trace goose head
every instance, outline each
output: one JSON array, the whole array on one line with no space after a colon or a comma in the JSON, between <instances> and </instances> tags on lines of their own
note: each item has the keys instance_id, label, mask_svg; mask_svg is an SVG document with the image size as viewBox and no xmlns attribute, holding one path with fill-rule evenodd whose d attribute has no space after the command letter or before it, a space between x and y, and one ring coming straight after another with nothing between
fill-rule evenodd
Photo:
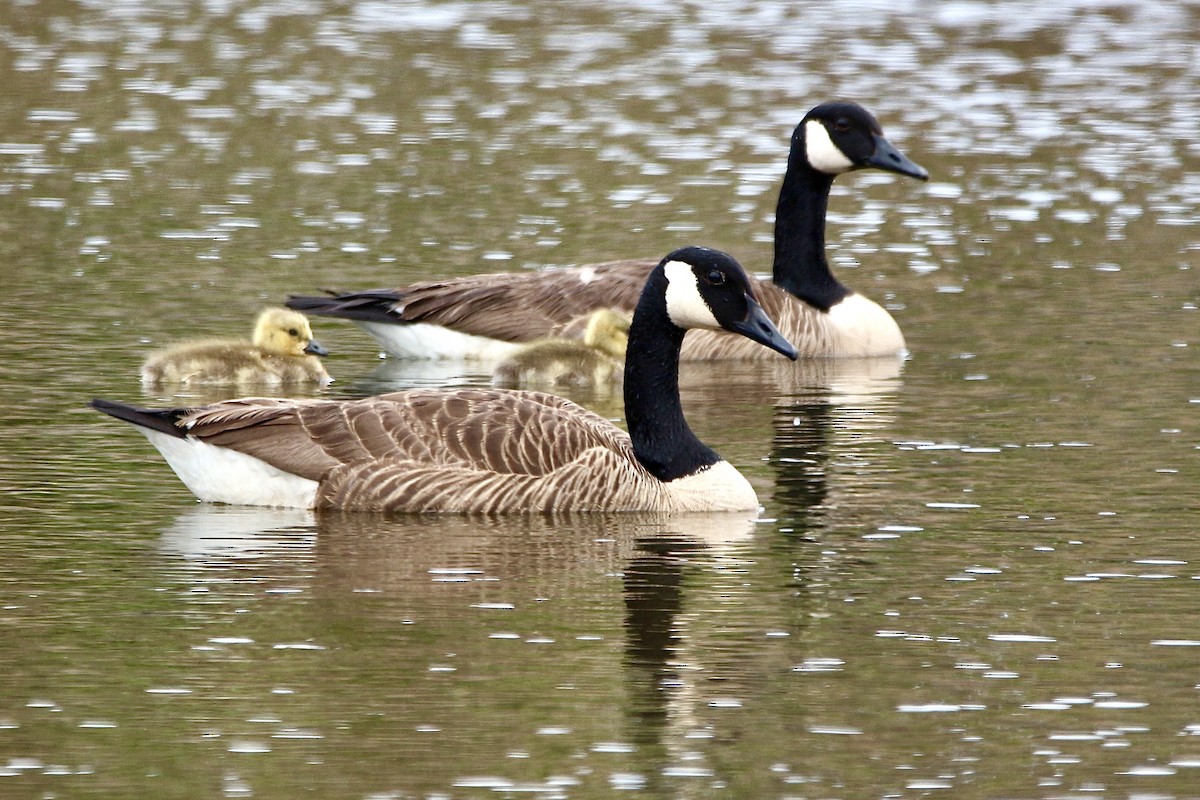
<instances>
[{"instance_id":1,"label":"goose head","mask_svg":"<svg viewBox=\"0 0 1200 800\"><path fill-rule=\"evenodd\" d=\"M737 261L724 252L700 247L687 247L670 253L660 264L659 268L665 280L664 296L667 316L673 325L683 330L695 328L715 330L721 329L739 334L795 360L798 353L771 321L756 299L745 271Z\"/></svg>"},{"instance_id":2,"label":"goose head","mask_svg":"<svg viewBox=\"0 0 1200 800\"><path fill-rule=\"evenodd\" d=\"M261 312L256 322L252 339L253 344L274 355L301 357L308 355L325 356L329 352L314 340L310 324L307 318L301 313L284 308L267 308Z\"/></svg>"},{"instance_id":3,"label":"goose head","mask_svg":"<svg viewBox=\"0 0 1200 800\"><path fill-rule=\"evenodd\" d=\"M875 168L916 178L923 181L928 180L928 171L903 155L885 138L878 122L867 110L852 102L828 102L817 106L809 111L795 130L792 139L793 155L799 155L816 171L832 176L859 169Z\"/></svg>"}]
</instances>

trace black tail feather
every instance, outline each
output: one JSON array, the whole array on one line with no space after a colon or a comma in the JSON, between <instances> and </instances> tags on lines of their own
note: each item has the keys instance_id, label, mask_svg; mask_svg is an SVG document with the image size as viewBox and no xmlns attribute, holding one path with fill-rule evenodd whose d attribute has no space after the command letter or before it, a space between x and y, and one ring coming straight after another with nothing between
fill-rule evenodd
<instances>
[{"instance_id":1,"label":"black tail feather","mask_svg":"<svg viewBox=\"0 0 1200 800\"><path fill-rule=\"evenodd\" d=\"M334 294L327 296L289 296L285 303L288 308L317 316L328 316L358 321L379 322L395 324L404 322L394 308L401 298L395 291L383 289L358 292Z\"/></svg>"},{"instance_id":2,"label":"black tail feather","mask_svg":"<svg viewBox=\"0 0 1200 800\"><path fill-rule=\"evenodd\" d=\"M141 408L100 398L95 398L89 403L90 407L126 422L182 438L187 436L186 430L178 426L178 422L189 410L180 408L158 410Z\"/></svg>"}]
</instances>

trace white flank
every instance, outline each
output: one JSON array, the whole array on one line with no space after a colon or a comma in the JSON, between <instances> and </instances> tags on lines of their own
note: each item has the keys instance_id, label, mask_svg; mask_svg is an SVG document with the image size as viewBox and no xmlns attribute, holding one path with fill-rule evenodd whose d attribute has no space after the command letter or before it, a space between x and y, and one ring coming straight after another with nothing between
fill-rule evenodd
<instances>
[{"instance_id":1,"label":"white flank","mask_svg":"<svg viewBox=\"0 0 1200 800\"><path fill-rule=\"evenodd\" d=\"M898 325L886 310L873 301L855 292L829 309L828 317L832 333L832 351L830 355L846 357L868 357L901 354L905 352L905 341Z\"/></svg>"},{"instance_id":2,"label":"white flank","mask_svg":"<svg viewBox=\"0 0 1200 800\"><path fill-rule=\"evenodd\" d=\"M756 511L759 506L755 491L746 478L731 464L723 460L696 473L667 482L665 486L670 492L677 511Z\"/></svg>"},{"instance_id":3,"label":"white flank","mask_svg":"<svg viewBox=\"0 0 1200 800\"><path fill-rule=\"evenodd\" d=\"M385 351L398 358L432 360L451 359L491 361L510 357L520 348L520 344L455 331L441 326L423 323L407 324L394 324L367 322L357 322L363 329L378 341Z\"/></svg>"},{"instance_id":4,"label":"white flank","mask_svg":"<svg viewBox=\"0 0 1200 800\"><path fill-rule=\"evenodd\" d=\"M596 276L596 272L594 268L590 267L585 267L580 269L579 274L579 278L580 282L586 285L595 280Z\"/></svg>"},{"instance_id":5,"label":"white flank","mask_svg":"<svg viewBox=\"0 0 1200 800\"><path fill-rule=\"evenodd\" d=\"M814 169L827 174L836 175L846 172L854 167L853 162L833 143L825 126L817 120L809 120L805 125L806 156L809 163Z\"/></svg>"},{"instance_id":6,"label":"white flank","mask_svg":"<svg viewBox=\"0 0 1200 800\"><path fill-rule=\"evenodd\" d=\"M670 261L664 267L668 283L665 295L667 312L672 322L677 326L684 329L699 328L718 330L720 326L711 309L700 294L696 276L691 265L684 262Z\"/></svg>"},{"instance_id":7,"label":"white flank","mask_svg":"<svg viewBox=\"0 0 1200 800\"><path fill-rule=\"evenodd\" d=\"M318 482L281 471L257 458L188 437L183 439L151 429L138 428L159 451L180 479L200 500L231 504L299 508L313 508Z\"/></svg>"}]
</instances>

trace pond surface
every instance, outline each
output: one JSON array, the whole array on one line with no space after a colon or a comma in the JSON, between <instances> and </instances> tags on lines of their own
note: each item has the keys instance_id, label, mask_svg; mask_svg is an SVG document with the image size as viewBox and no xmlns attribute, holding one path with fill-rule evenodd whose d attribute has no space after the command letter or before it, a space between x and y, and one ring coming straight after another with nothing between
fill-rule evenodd
<instances>
[{"instance_id":1,"label":"pond surface","mask_svg":"<svg viewBox=\"0 0 1200 800\"><path fill-rule=\"evenodd\" d=\"M0 796L31 797L657 798L1200 798L1200 279L1200 7L1188 2L610 2L84 2L10 3L0 14L0 244L6 409L0 420ZM686 365L683 403L697 432L751 478L765 507L759 518L387 518L198 506L141 437L84 407L90 396L185 405L208 398L143 396L136 370L148 350L181 337L242 334L261 305L321 287L365 289L434 276L659 255L693 242L728 249L753 271L769 270L774 203L791 129L816 102L841 96L867 105L896 145L933 174L928 185L874 172L839 178L830 206L829 255L843 280L891 308L913 351L907 363ZM468 367L381 362L371 340L349 324L317 321L337 397L409 386L487 382ZM575 399L619 419L619 398L581 392Z\"/></svg>"}]
</instances>

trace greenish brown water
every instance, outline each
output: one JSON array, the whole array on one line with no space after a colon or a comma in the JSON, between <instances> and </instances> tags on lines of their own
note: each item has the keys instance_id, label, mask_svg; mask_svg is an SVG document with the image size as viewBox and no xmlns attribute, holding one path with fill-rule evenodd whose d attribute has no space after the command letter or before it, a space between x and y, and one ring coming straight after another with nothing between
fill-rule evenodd
<instances>
[{"instance_id":1,"label":"greenish brown water","mask_svg":"<svg viewBox=\"0 0 1200 800\"><path fill-rule=\"evenodd\" d=\"M1200 11L1189 2L946 3L363 3L11 3L0 10L0 250L6 403L0 419L0 797L345 797L1200 798L1200 501L1199 260L1200 248ZM92 395L158 404L205 400L142 395L136 369L150 348L181 337L243 334L260 305L320 287L369 288L430 276L657 255L691 242L726 248L753 270L768 270L774 200L791 130L811 105L834 96L858 100L876 113L894 144L933 173L929 185L869 172L839 178L830 206L829 253L843 280L893 309L913 352L906 364L686 365L683 403L697 432L751 477L765 506L761 519L533 518L482 520L325 515L196 505L142 437L84 408ZM337 396L486 379L463 368L385 362L355 327L319 321ZM619 418L613 397L581 394L577 399Z\"/></svg>"}]
</instances>

